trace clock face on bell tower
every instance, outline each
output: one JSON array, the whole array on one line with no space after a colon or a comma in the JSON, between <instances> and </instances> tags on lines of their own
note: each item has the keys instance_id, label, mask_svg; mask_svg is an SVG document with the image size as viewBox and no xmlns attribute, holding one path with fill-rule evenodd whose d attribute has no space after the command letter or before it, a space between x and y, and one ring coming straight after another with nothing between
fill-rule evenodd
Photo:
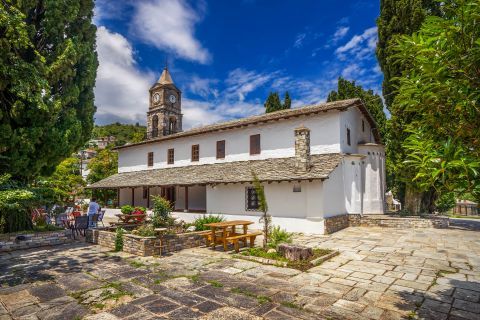
<instances>
[{"instance_id":1,"label":"clock face on bell tower","mask_svg":"<svg viewBox=\"0 0 480 320\"><path fill-rule=\"evenodd\" d=\"M182 131L181 95L181 91L176 87L167 68L165 68L162 73L159 79L150 89L150 95L149 110L147 113L147 137L150 139L176 133Z\"/></svg>"}]
</instances>

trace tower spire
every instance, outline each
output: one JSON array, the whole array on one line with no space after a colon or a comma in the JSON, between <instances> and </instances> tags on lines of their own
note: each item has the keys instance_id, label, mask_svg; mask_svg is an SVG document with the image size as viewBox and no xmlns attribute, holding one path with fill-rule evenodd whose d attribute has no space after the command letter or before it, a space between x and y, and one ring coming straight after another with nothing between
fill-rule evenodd
<instances>
[{"instance_id":1,"label":"tower spire","mask_svg":"<svg viewBox=\"0 0 480 320\"><path fill-rule=\"evenodd\" d=\"M168 66L166 61L164 70L163 70L161 75L157 82L157 83L162 84L173 84L173 81L171 76L168 70Z\"/></svg>"}]
</instances>

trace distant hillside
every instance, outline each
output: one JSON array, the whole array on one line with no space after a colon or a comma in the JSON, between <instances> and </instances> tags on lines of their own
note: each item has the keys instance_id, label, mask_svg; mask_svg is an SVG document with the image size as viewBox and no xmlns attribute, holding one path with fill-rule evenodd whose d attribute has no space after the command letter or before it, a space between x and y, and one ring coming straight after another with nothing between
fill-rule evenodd
<instances>
[{"instance_id":1,"label":"distant hillside","mask_svg":"<svg viewBox=\"0 0 480 320\"><path fill-rule=\"evenodd\" d=\"M95 126L92 133L92 139L108 136L114 136L116 139L115 146L123 145L128 142L139 142L143 140L146 132L146 127L138 124L138 123L134 125L128 124L113 123L115 124L111 124L102 126Z\"/></svg>"}]
</instances>

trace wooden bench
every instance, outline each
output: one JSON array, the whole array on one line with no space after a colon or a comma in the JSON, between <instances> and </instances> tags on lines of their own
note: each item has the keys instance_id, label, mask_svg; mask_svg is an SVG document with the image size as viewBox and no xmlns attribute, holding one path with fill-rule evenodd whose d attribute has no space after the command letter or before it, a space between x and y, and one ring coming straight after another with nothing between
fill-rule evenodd
<instances>
[{"instance_id":1,"label":"wooden bench","mask_svg":"<svg viewBox=\"0 0 480 320\"><path fill-rule=\"evenodd\" d=\"M213 242L212 235L212 231L210 230L206 230L204 231L200 231L198 234L203 237L205 238L207 247ZM221 237L222 236L222 232L217 230L216 235Z\"/></svg>"},{"instance_id":2,"label":"wooden bench","mask_svg":"<svg viewBox=\"0 0 480 320\"><path fill-rule=\"evenodd\" d=\"M253 247L256 237L263 234L262 232L254 232L250 233L238 235L237 235L229 237L226 238L227 241L233 243L235 250L235 252L239 253L239 240L242 240L246 244L247 239L251 240L250 241L250 247Z\"/></svg>"}]
</instances>

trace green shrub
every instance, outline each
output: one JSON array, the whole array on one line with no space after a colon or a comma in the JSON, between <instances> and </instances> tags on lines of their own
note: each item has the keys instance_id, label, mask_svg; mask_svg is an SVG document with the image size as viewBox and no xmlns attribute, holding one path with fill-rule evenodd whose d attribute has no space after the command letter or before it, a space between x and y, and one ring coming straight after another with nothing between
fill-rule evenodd
<instances>
[{"instance_id":1,"label":"green shrub","mask_svg":"<svg viewBox=\"0 0 480 320\"><path fill-rule=\"evenodd\" d=\"M131 214L134 210L135 208L129 205L125 205L121 207L121 210L122 214Z\"/></svg>"},{"instance_id":2,"label":"green shrub","mask_svg":"<svg viewBox=\"0 0 480 320\"><path fill-rule=\"evenodd\" d=\"M273 248L276 248L278 244L283 243L291 243L292 241L292 233L290 233L285 230L280 228L280 226L276 226L272 228L269 239L269 243L268 245Z\"/></svg>"},{"instance_id":3,"label":"green shrub","mask_svg":"<svg viewBox=\"0 0 480 320\"><path fill-rule=\"evenodd\" d=\"M440 196L436 201L435 203L437 210L441 213L446 213L455 207L456 203L455 195L452 191L451 193L445 193L441 195Z\"/></svg>"},{"instance_id":4,"label":"green shrub","mask_svg":"<svg viewBox=\"0 0 480 320\"><path fill-rule=\"evenodd\" d=\"M199 231L201 231L209 229L209 228L204 225L210 223L215 223L224 221L223 217L219 215L204 215L204 216L196 218L192 225L194 225L196 229L194 230Z\"/></svg>"},{"instance_id":5,"label":"green shrub","mask_svg":"<svg viewBox=\"0 0 480 320\"><path fill-rule=\"evenodd\" d=\"M122 228L118 227L116 230L115 245L115 251L122 251L123 249L123 244L124 246L123 239L123 235L125 232Z\"/></svg>"},{"instance_id":6,"label":"green shrub","mask_svg":"<svg viewBox=\"0 0 480 320\"><path fill-rule=\"evenodd\" d=\"M175 220L171 215L172 207L171 203L166 199L160 196L152 195L153 206L152 210L153 212L152 219L152 223L155 228L161 227L172 226Z\"/></svg>"},{"instance_id":7,"label":"green shrub","mask_svg":"<svg viewBox=\"0 0 480 320\"><path fill-rule=\"evenodd\" d=\"M150 237L155 236L154 226L153 228L153 226L148 224L149 225L143 225L132 231L132 234L144 237Z\"/></svg>"}]
</instances>

